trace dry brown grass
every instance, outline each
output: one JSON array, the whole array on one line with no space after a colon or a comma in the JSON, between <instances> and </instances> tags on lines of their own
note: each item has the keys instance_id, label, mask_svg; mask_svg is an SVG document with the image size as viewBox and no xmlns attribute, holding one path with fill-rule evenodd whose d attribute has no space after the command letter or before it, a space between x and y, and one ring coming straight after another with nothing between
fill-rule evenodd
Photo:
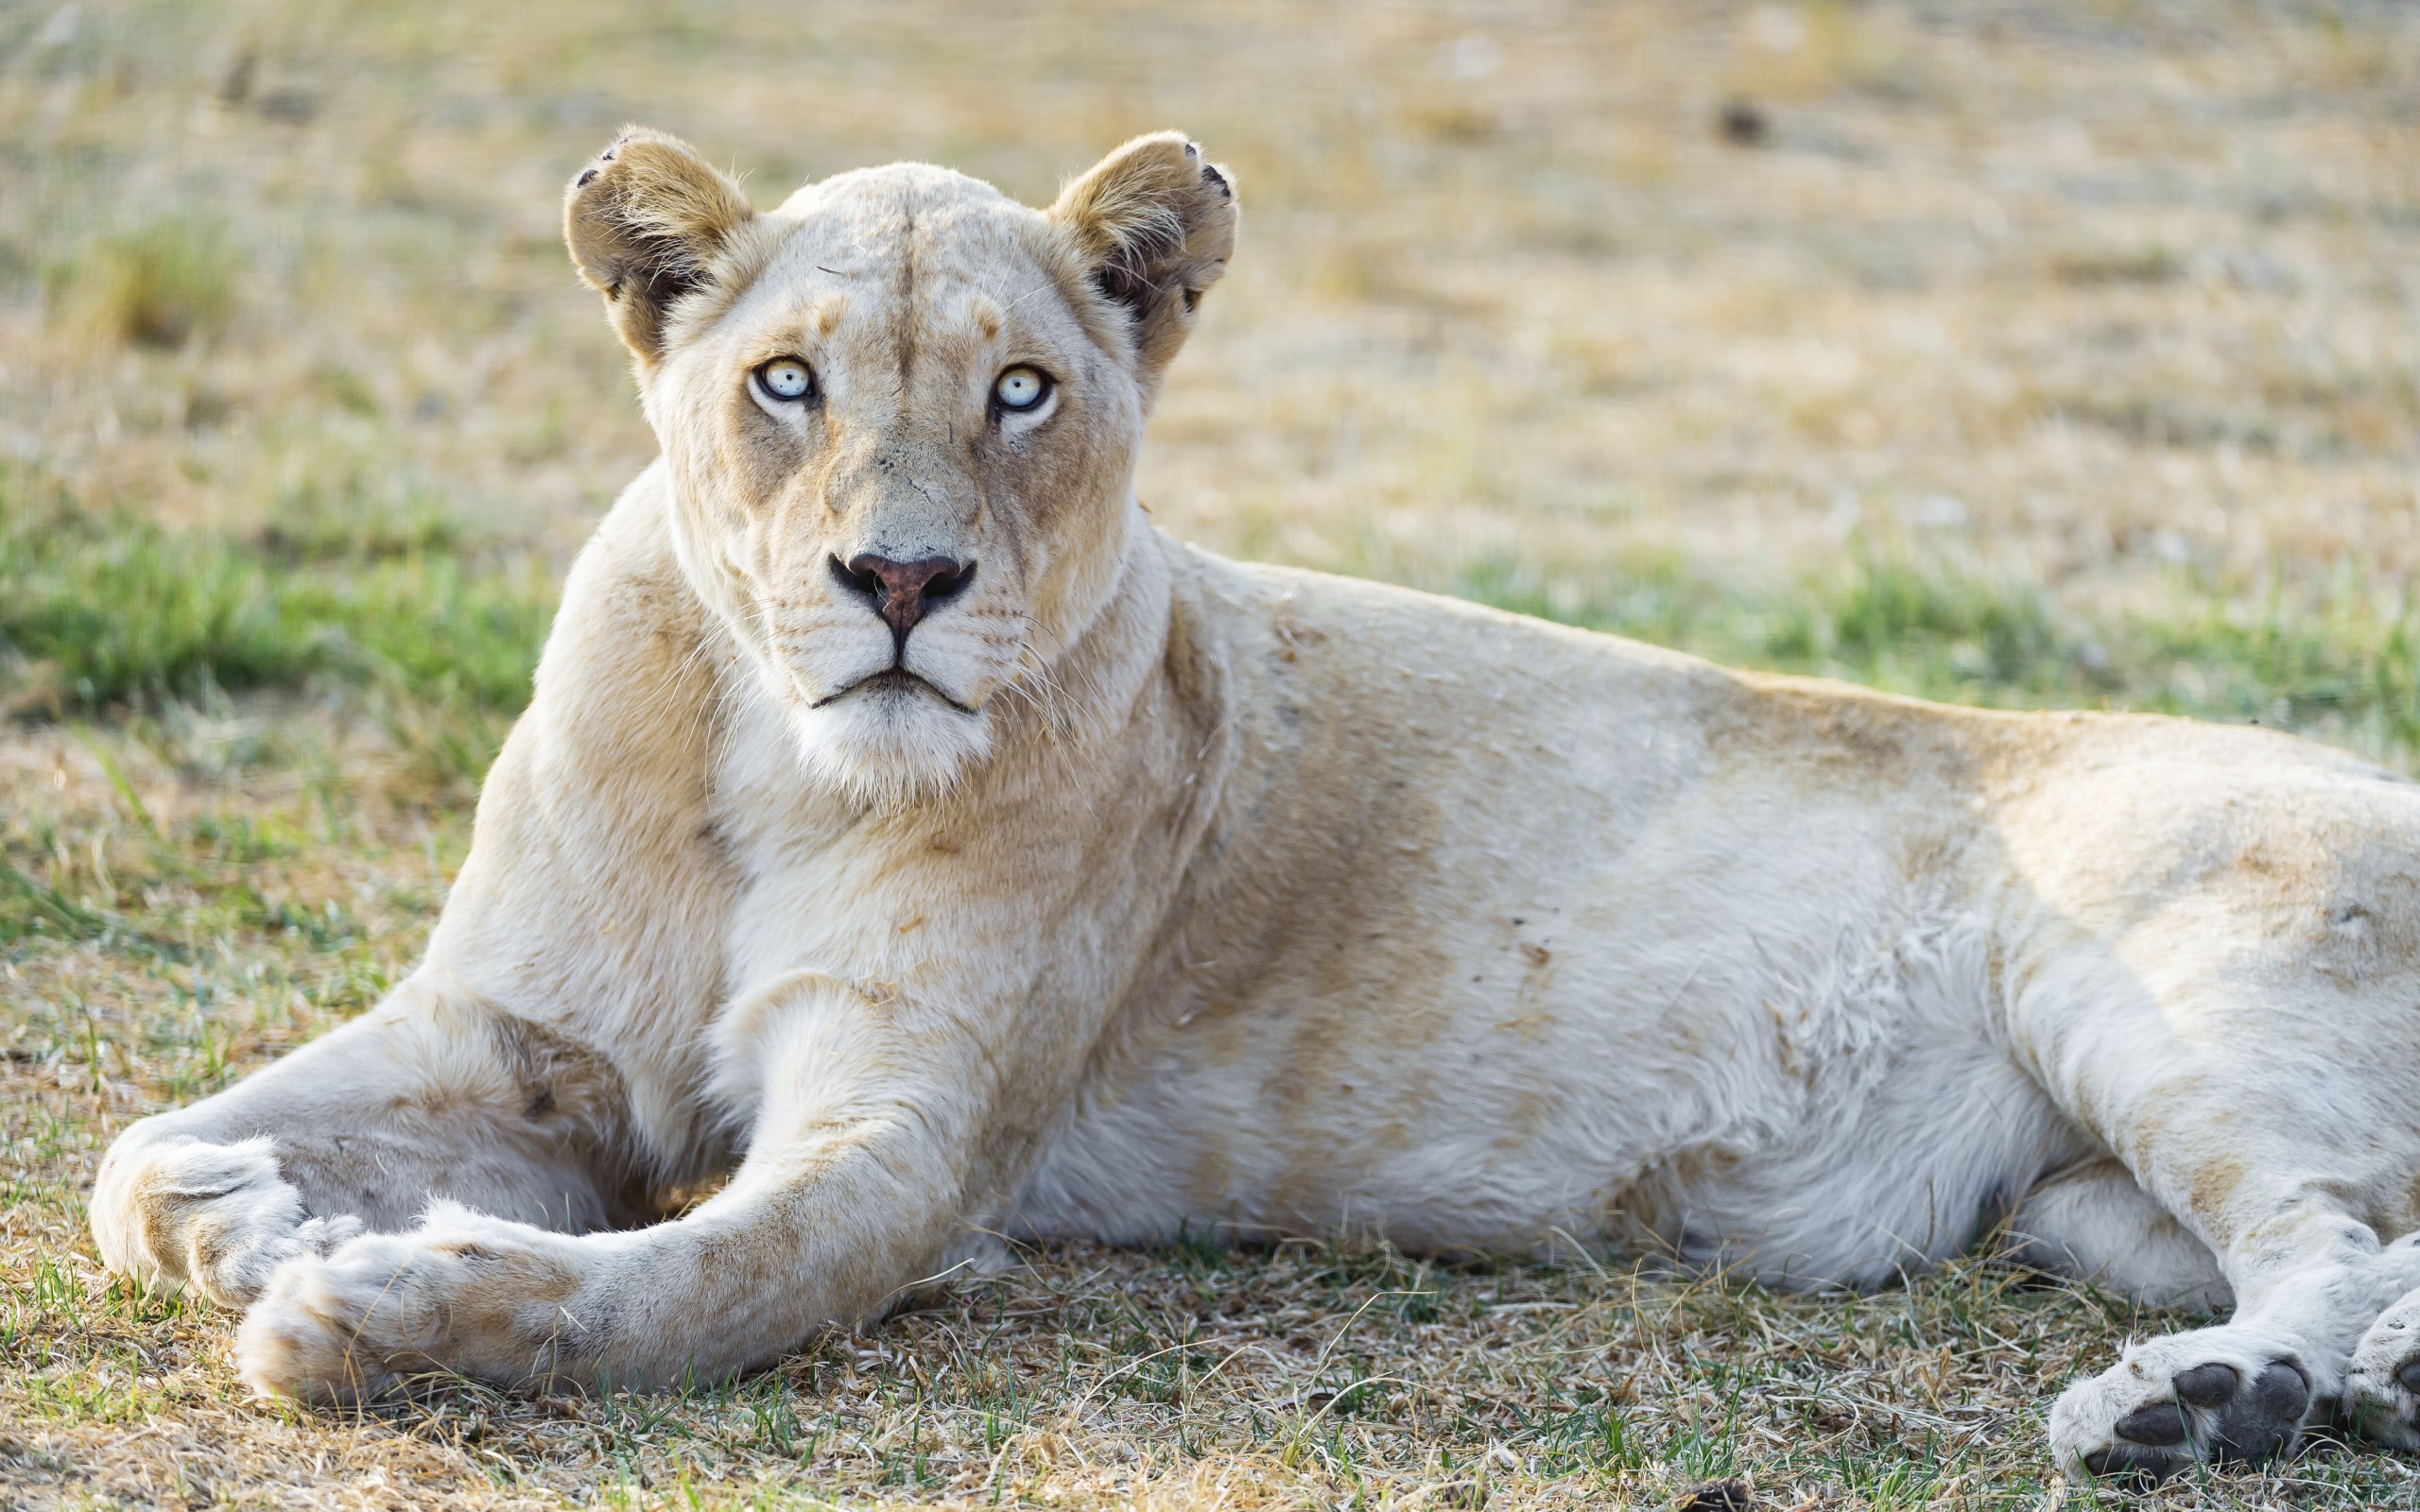
<instances>
[{"instance_id":1,"label":"dry brown grass","mask_svg":"<svg viewBox=\"0 0 2420 1512\"><path fill-rule=\"evenodd\" d=\"M431 4L0 5L0 455L16 482L230 541L295 570L440 552L505 575L558 565L650 449L610 335L555 238L559 183L626 117L682 131L774 198L803 177L904 156L950 162L1033 198L1131 132L1179 124L1236 169L1248 210L1241 253L1155 420L1144 495L1171 528L1221 549L1478 593L1584 617L1661 583L1720 584L1714 609L1639 616L1695 644L1797 657L1759 626L1880 559L2019 585L2053 622L2184 625L2112 682L2083 629L2011 643L2076 665L2014 667L1979 632L1909 670L1876 650L1851 670L1966 697L2119 696L2238 714L2299 694L2292 663L2238 697L2188 653L2266 618L2392 660L2420 558L2420 21L2406 8L2214 4L1305 7L788 8ZM230 1317L122 1291L97 1275L81 1212L96 1151L130 1117L205 1091L360 1007L409 965L466 838L463 770L493 732L442 699L312 674L285 691L78 706L50 668L13 662L1 607L0 749L0 1502L48 1505L704 1505L878 1501L1270 1505L1668 1505L1692 1482L1744 1476L1760 1506L2039 1505L2061 1499L2039 1447L2047 1394L2149 1317L1979 1262L1870 1299L1792 1298L1624 1266L1444 1268L1308 1242L1256 1255L1057 1252L730 1388L644 1399L505 1400L461 1387L364 1418L309 1418L241 1400L225 1365ZM2173 1488L2164 1505L2420 1505L2410 1462L2323 1445L2289 1468ZM2320 733L2409 764L2411 709L2277 706ZM1755 105L1754 146L1717 129L1731 101Z\"/></svg>"}]
</instances>

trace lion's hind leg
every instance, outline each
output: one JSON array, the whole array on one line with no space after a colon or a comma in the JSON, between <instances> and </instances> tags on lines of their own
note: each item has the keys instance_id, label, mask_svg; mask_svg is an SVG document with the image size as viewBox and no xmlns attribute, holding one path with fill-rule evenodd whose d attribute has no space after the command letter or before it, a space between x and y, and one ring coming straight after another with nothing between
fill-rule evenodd
<instances>
[{"instance_id":1,"label":"lion's hind leg","mask_svg":"<svg viewBox=\"0 0 2420 1512\"><path fill-rule=\"evenodd\" d=\"M2096 1285L2154 1307L2174 1307L2206 1314L2223 1312L2233 1306L2233 1291L2210 1248L2143 1191L2120 1161L2106 1156L2081 1162L2043 1178L2024 1197L2009 1223L2010 1258L2044 1272Z\"/></svg>"},{"instance_id":2,"label":"lion's hind leg","mask_svg":"<svg viewBox=\"0 0 2420 1512\"><path fill-rule=\"evenodd\" d=\"M2159 1481L2199 1458L2224 1465L2255 1463L2291 1450L2314 1406L2326 1361L2311 1341L2331 1332L2326 1321L2290 1317L2264 1320L2256 1314L2213 1327L2130 1341L2118 1366L2070 1385L2052 1407L2053 1451L2068 1471ZM2030 1191L2009 1225L2016 1260L2052 1273L2090 1282L2152 1305L2216 1314L2232 1307L2235 1293L2212 1250L2143 1190L2121 1162L2103 1157L2057 1173Z\"/></svg>"},{"instance_id":3,"label":"lion's hind leg","mask_svg":"<svg viewBox=\"0 0 2420 1512\"><path fill-rule=\"evenodd\" d=\"M2420 1287L2420 1246L2379 1242L2420 1146L2397 1105L2420 1048L2291 982L2273 982L2168 997L2156 1033L2139 1019L2125 1040L2066 1061L2088 1074L2068 1106L2100 1112L2094 1134L2118 1149L2150 1202L2177 1222L2178 1235L2153 1220L2137 1220L2142 1252L2124 1255L2121 1191L2111 1178L2092 1191L2042 1193L2036 1218L2092 1218L2094 1223L2042 1223L2083 1268L2147 1294L2189 1276L2179 1257L2186 1235L2207 1244L2238 1304L2227 1322L2129 1342L2118 1365L2069 1385L2053 1405L2049 1426L2054 1455L2070 1473L2159 1480L2196 1462L2249 1466L2292 1452L2308 1423L2353 1392L2357 1347L2391 1304Z\"/></svg>"},{"instance_id":4,"label":"lion's hind leg","mask_svg":"<svg viewBox=\"0 0 2420 1512\"><path fill-rule=\"evenodd\" d=\"M2420 1245L2388 1241L2420 1224L2420 1125L2411 1117L2420 1068L2420 788L2296 749L2245 744L2239 768L2187 761L2112 765L2052 786L2015 832L2045 864L2028 874L2040 906L2011 943L2010 1042L2059 1108L2116 1156L2153 1203L2211 1250L2237 1301L2225 1323L2130 1342L2117 1366L2068 1385L2050 1413L2051 1449L2070 1473L2159 1477L2197 1463L2255 1464L2293 1450L2307 1422L2360 1395L2360 1349L2378 1337L2367 1379L2394 1380L2410 1355L2388 1349L2380 1319L2420 1286Z\"/></svg>"},{"instance_id":5,"label":"lion's hind leg","mask_svg":"<svg viewBox=\"0 0 2420 1512\"><path fill-rule=\"evenodd\" d=\"M620 1089L609 1070L541 1029L421 983L409 983L371 1012L203 1102L137 1122L112 1144L97 1176L91 1211L97 1246L112 1270L169 1285L195 1285L222 1304L250 1304L283 1263L303 1254L324 1255L357 1233L408 1227L435 1197L550 1228L597 1228L619 1217L617 1156L627 1148Z\"/></svg>"},{"instance_id":6,"label":"lion's hind leg","mask_svg":"<svg viewBox=\"0 0 2420 1512\"><path fill-rule=\"evenodd\" d=\"M2330 1193L2280 1181L2266 1204L2238 1202L2238 1211L2267 1206L2268 1223L2221 1220L2235 1234L2221 1281L2204 1285L2205 1304L2231 1289L2240 1302L2230 1319L2208 1326L2128 1341L2118 1365L2069 1385L2053 1404L2049 1425L2053 1454L2069 1473L2157 1482L2199 1461L2223 1466L2255 1465L2293 1452L2307 1425L2344 1396L2355 1364L2355 1342L2391 1299L2420 1284L2420 1246L2380 1246L2369 1227L2333 1205ZM2144 1254L2131 1261L2116 1253L2121 1227L2104 1184L2097 1234L2083 1243L2108 1252L2076 1255L2079 1228L2061 1236L2078 1269L2100 1263L2122 1271L2137 1292L2171 1291L2195 1278L2180 1243L2154 1221L2140 1225ZM2061 1194L2052 1194L2041 1211L2056 1212Z\"/></svg>"},{"instance_id":7,"label":"lion's hind leg","mask_svg":"<svg viewBox=\"0 0 2420 1512\"><path fill-rule=\"evenodd\" d=\"M2194 1463L2252 1466L2293 1451L2307 1424L2345 1395L2359 1342L2391 1302L2420 1286L2420 1246L2380 1246L2358 1201L2363 1183L2341 1151L2329 1160L2330 1142L2315 1129L2290 1138L2293 1104L2270 1093L2257 1074L2215 1074L2206 1068L2166 1084L2164 1138L2145 1141L2145 1188L2162 1198L2160 1206L2221 1241L2221 1266L2239 1305L2225 1323L2129 1341L2118 1365L2069 1385L2054 1402L2049 1424L2053 1453L2069 1473L2160 1480Z\"/></svg>"}]
</instances>

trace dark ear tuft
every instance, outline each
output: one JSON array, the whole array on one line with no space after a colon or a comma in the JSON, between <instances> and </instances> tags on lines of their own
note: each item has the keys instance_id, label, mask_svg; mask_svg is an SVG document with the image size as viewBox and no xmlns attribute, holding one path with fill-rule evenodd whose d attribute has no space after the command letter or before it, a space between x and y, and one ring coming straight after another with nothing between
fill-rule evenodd
<instances>
[{"instance_id":1,"label":"dark ear tuft","mask_svg":"<svg viewBox=\"0 0 2420 1512\"><path fill-rule=\"evenodd\" d=\"M663 355L666 315L674 303L729 270L727 253L755 214L736 187L679 139L632 126L576 177L565 195L565 236L582 279L606 296L615 328L644 368Z\"/></svg>"},{"instance_id":2,"label":"dark ear tuft","mask_svg":"<svg viewBox=\"0 0 2420 1512\"><path fill-rule=\"evenodd\" d=\"M1219 278L1233 249L1239 213L1228 175L1201 160L1200 148L1173 131L1130 141L1065 188L1048 214L1070 237L1097 290L1126 315L1146 394L1155 392L1160 376L1191 328L1202 293Z\"/></svg>"}]
</instances>

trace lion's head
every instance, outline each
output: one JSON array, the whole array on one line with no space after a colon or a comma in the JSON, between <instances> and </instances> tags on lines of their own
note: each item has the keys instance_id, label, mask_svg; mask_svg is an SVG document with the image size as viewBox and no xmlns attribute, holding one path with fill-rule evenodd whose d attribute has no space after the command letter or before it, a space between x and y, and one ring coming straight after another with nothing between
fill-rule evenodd
<instances>
[{"instance_id":1,"label":"lion's head","mask_svg":"<svg viewBox=\"0 0 2420 1512\"><path fill-rule=\"evenodd\" d=\"M1038 212L957 172L913 163L858 171L805 186L769 215L756 213L733 183L675 138L631 128L577 175L566 195L566 240L633 356L645 407L663 447L675 495L674 541L684 574L751 658L817 777L865 797L942 789L991 749L1002 695L1041 682L1115 593L1137 517L1131 486L1142 427L1161 377L1231 251L1238 214L1230 178L1173 132L1130 141Z\"/></svg>"}]
</instances>

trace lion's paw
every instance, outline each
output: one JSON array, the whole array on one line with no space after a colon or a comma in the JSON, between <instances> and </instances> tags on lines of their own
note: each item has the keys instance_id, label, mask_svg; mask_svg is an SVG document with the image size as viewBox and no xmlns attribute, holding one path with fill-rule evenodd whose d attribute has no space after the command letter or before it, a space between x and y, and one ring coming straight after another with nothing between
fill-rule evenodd
<instances>
[{"instance_id":1,"label":"lion's paw","mask_svg":"<svg viewBox=\"0 0 2420 1512\"><path fill-rule=\"evenodd\" d=\"M2403 1451L2420 1450L2420 1291L2412 1292L2384 1311L2371 1325L2354 1349L2342 1393L2342 1409L2345 1420L2372 1440Z\"/></svg>"},{"instance_id":2,"label":"lion's paw","mask_svg":"<svg viewBox=\"0 0 2420 1512\"><path fill-rule=\"evenodd\" d=\"M299 1192L282 1177L270 1140L264 1137L223 1145L178 1137L146 1137L139 1125L112 1147L99 1171L91 1211L95 1240L105 1263L113 1272L172 1286L194 1284L219 1304L241 1305L253 1300L278 1266L298 1256L325 1253L361 1231L359 1221L350 1216L307 1219Z\"/></svg>"},{"instance_id":3,"label":"lion's paw","mask_svg":"<svg viewBox=\"0 0 2420 1512\"><path fill-rule=\"evenodd\" d=\"M239 1374L259 1392L322 1403L349 1402L382 1395L422 1376L454 1372L511 1385L551 1376L584 1333L572 1302L581 1284L575 1241L440 1201L411 1233L355 1237L324 1255L301 1255L279 1267L237 1331L235 1353Z\"/></svg>"},{"instance_id":4,"label":"lion's paw","mask_svg":"<svg viewBox=\"0 0 2420 1512\"><path fill-rule=\"evenodd\" d=\"M2069 1386L2053 1406L2049 1426L2054 1456L2067 1475L2157 1483L2198 1461L2222 1466L2257 1464L2292 1452L2314 1400L2310 1373L2287 1342L2255 1329L2222 1326L2130 1344L2118 1366Z\"/></svg>"}]
</instances>

